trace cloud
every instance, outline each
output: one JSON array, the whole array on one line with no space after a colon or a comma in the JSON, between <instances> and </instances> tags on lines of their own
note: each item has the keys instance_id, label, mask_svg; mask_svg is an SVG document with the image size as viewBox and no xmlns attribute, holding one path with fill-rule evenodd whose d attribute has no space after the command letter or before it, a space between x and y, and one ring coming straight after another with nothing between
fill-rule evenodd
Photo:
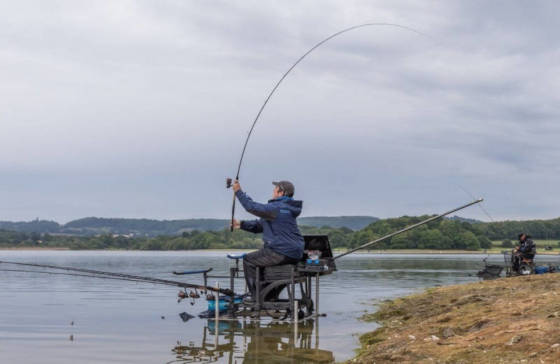
<instances>
[{"instance_id":1,"label":"cloud","mask_svg":"<svg viewBox=\"0 0 560 364\"><path fill-rule=\"evenodd\" d=\"M223 188L223 178L234 174L242 143L255 114L276 80L307 49L328 35L355 24L374 22L399 23L429 34L429 38L391 27L369 27L344 34L316 50L290 74L266 108L250 142L242 172L243 184L259 200L268 198L271 179L288 178L297 182L299 195L306 200L304 214L367 214L382 216L436 212L470 199L455 185L459 184L488 200L486 208L497 218L557 217L554 201L560 197L554 186L558 181L560 76L557 2L526 3L521 1L472 2L352 1L306 1L290 4L273 1L58 1L54 2L25 1L0 4L0 121L3 129L0 135L0 196L4 203L1 219L53 218L63 220L92 215L166 218L227 216L230 196ZM485 219L485 214L474 208L465 214Z\"/></svg>"}]
</instances>

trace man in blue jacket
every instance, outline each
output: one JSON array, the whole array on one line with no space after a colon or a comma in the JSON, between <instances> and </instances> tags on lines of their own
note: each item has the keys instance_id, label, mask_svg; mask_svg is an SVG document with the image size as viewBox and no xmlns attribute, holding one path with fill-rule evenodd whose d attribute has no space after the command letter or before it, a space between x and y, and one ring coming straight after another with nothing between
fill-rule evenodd
<instances>
[{"instance_id":1,"label":"man in blue jacket","mask_svg":"<svg viewBox=\"0 0 560 364\"><path fill-rule=\"evenodd\" d=\"M288 181L273 182L274 188L272 198L265 204L253 201L242 189L237 179L232 187L239 201L246 211L260 218L250 221L240 221L234 220L234 228L256 233L263 233L264 246L260 250L247 254L244 258L243 262L245 278L252 297L254 297L256 290L256 268L287 264L294 264L302 259L304 247L304 240L297 225L296 218L300 215L302 208L302 201L293 200L295 189L293 184Z\"/></svg>"}]
</instances>

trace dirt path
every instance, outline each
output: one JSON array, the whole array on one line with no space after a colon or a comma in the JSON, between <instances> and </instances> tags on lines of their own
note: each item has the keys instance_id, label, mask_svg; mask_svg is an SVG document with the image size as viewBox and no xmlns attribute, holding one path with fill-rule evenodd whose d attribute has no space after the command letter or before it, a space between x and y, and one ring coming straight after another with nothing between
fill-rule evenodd
<instances>
[{"instance_id":1,"label":"dirt path","mask_svg":"<svg viewBox=\"0 0 560 364\"><path fill-rule=\"evenodd\" d=\"M560 363L560 274L547 274L512 278L503 278L498 280L429 289L424 293L407 297L384 303L377 312L364 318L376 321L383 327L361 337L362 349L359 355L349 362L364 363Z\"/></svg>"}]
</instances>

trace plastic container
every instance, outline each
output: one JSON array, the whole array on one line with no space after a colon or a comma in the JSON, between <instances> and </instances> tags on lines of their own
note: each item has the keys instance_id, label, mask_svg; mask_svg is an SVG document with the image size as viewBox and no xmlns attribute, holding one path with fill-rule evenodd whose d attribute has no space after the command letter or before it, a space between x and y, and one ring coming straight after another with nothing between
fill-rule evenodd
<instances>
[{"instance_id":1,"label":"plastic container","mask_svg":"<svg viewBox=\"0 0 560 364\"><path fill-rule=\"evenodd\" d=\"M230 301L229 297L227 298L220 296L219 303L219 309L220 313L227 311L228 307L229 307ZM215 310L215 299L211 300L207 300L208 306L208 310L212 312L216 311ZM240 297L235 297L234 299L234 303L236 304L240 304L242 302L242 298Z\"/></svg>"}]
</instances>

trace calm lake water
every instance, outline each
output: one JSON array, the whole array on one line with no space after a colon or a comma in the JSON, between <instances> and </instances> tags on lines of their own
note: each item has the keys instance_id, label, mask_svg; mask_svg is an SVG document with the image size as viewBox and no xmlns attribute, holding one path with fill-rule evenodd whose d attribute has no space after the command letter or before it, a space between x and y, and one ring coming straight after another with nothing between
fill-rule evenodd
<instances>
[{"instance_id":1,"label":"calm lake water","mask_svg":"<svg viewBox=\"0 0 560 364\"><path fill-rule=\"evenodd\" d=\"M183 363L194 362L249 363L263 362L320 363L350 359L359 346L358 335L375 329L375 324L360 322L359 317L366 311L374 311L376 303L434 286L477 281L475 274L482 266L482 255L391 255L361 254L346 257L337 262L339 270L321 280L320 310L326 317L300 325L298 339L294 341L293 331L289 324L253 323L249 321L220 322L219 333L216 338L213 320L195 318L183 323L179 316L183 311L195 315L204 310L207 303L201 298L193 306L186 300L177 304L176 296L178 288L141 283L59 275L1 271L22 268L0 264L0 363ZM230 262L221 252L7 251L0 251L0 260L54 264L172 279L171 271L214 267L215 274L227 274ZM559 256L539 256L538 263L560 263ZM491 263L503 262L502 256L490 256ZM193 277L190 282L201 282Z\"/></svg>"}]
</instances>

